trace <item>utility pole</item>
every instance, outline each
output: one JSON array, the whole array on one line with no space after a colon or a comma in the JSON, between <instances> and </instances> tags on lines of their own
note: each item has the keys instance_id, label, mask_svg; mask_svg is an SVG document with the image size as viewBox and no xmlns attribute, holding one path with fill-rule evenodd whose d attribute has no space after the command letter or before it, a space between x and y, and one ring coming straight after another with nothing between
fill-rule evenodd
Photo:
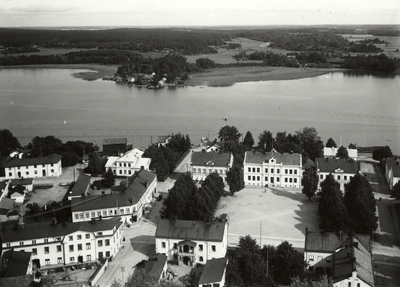
<instances>
[{"instance_id":1,"label":"utility pole","mask_svg":"<svg viewBox=\"0 0 400 287\"><path fill-rule=\"evenodd\" d=\"M262 221L260 221L260 248L262 248L262 234L261 236L262 232Z\"/></svg>"}]
</instances>

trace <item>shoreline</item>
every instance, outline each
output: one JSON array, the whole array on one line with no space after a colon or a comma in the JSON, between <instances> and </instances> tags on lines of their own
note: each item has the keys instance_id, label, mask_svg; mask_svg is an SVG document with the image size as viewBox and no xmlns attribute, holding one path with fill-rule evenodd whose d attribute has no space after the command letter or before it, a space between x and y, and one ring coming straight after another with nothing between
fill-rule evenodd
<instances>
[{"instance_id":1,"label":"shoreline","mask_svg":"<svg viewBox=\"0 0 400 287\"><path fill-rule=\"evenodd\" d=\"M300 68L282 67L269 67L252 66L248 67L233 67L215 68L204 72L194 73L190 75L190 79L185 82L185 86L201 86L218 87L231 86L236 83L281 80L294 80L319 76L325 74L333 72L344 71L348 69L332 68L308 68L304 69ZM32 65L10 66L0 66L0 69L80 69L91 70L87 72L79 72L71 74L71 76L85 80L90 81L101 79L104 77L112 76L116 73L118 65L83 64L67 64L63 65L57 64L48 64L44 65Z\"/></svg>"}]
</instances>

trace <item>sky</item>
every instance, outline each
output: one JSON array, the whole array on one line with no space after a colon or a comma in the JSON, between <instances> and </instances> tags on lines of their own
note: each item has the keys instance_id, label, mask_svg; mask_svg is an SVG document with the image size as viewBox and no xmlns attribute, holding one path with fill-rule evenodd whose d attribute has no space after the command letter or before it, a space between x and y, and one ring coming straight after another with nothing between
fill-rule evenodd
<instances>
[{"instance_id":1,"label":"sky","mask_svg":"<svg viewBox=\"0 0 400 287\"><path fill-rule=\"evenodd\" d=\"M330 25L349 24L400 24L400 0L272 0L202 0L198 1L192 0L49 0L0 0L0 27L21 27L88 26L209 26L232 25L236 26L249 25L313 25L326 24Z\"/></svg>"}]
</instances>

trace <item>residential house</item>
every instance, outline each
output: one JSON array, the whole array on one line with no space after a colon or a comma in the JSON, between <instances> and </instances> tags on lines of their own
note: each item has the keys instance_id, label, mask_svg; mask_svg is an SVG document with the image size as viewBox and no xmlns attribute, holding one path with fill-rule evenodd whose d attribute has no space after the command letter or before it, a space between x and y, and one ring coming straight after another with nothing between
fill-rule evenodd
<instances>
[{"instance_id":1,"label":"residential house","mask_svg":"<svg viewBox=\"0 0 400 287\"><path fill-rule=\"evenodd\" d=\"M204 222L200 221L178 220L159 219L157 226L155 237L156 247L156 252L166 254L169 260L175 260L181 265L193 266L197 263L205 264L208 260L225 257L227 249L228 240L227 235L228 223L225 221Z\"/></svg>"},{"instance_id":2,"label":"residential house","mask_svg":"<svg viewBox=\"0 0 400 287\"><path fill-rule=\"evenodd\" d=\"M278 187L285 187L300 188L301 184L302 170L302 156L298 153L279 153L274 149L267 153L256 151L246 151L244 159L244 177L245 185L269 186Z\"/></svg>"},{"instance_id":3,"label":"residential house","mask_svg":"<svg viewBox=\"0 0 400 287\"><path fill-rule=\"evenodd\" d=\"M225 282L226 270L228 264L228 260L227 256L222 258L208 260L206 264L203 269L202 273L200 277L199 284L198 282L199 287L221 287L225 286Z\"/></svg>"},{"instance_id":4,"label":"residential house","mask_svg":"<svg viewBox=\"0 0 400 287\"><path fill-rule=\"evenodd\" d=\"M156 278L159 283L162 279L166 278L167 272L167 257L166 255L161 253L157 253L149 258L144 268L149 273Z\"/></svg>"},{"instance_id":5,"label":"residential house","mask_svg":"<svg viewBox=\"0 0 400 287\"><path fill-rule=\"evenodd\" d=\"M393 190L394 185L396 185L400 180L400 158L398 157L391 157L386 159L385 160L385 176L389 185L390 189Z\"/></svg>"},{"instance_id":6,"label":"residential house","mask_svg":"<svg viewBox=\"0 0 400 287\"><path fill-rule=\"evenodd\" d=\"M193 179L198 180L203 180L211 173L215 172L219 174L223 179L226 183L226 175L228 171L229 171L233 164L233 155L230 153L219 153L197 152L192 152L191 159L191 170Z\"/></svg>"},{"instance_id":7,"label":"residential house","mask_svg":"<svg viewBox=\"0 0 400 287\"><path fill-rule=\"evenodd\" d=\"M78 178L68 196L68 200L70 200L73 198L77 198L90 195L91 189L90 190L90 185L91 177L87 175L83 174L80 174Z\"/></svg>"},{"instance_id":8,"label":"residential house","mask_svg":"<svg viewBox=\"0 0 400 287\"><path fill-rule=\"evenodd\" d=\"M320 183L325 180L328 175L331 174L333 175L335 180L339 183L341 191L344 191L345 184L349 183L351 178L358 173L360 169L359 166L359 162L352 159L348 159L316 158L315 160L317 167L317 171L319 178L318 189L320 189Z\"/></svg>"},{"instance_id":9,"label":"residential house","mask_svg":"<svg viewBox=\"0 0 400 287\"><path fill-rule=\"evenodd\" d=\"M33 186L34 180L31 178L18 178L16 179L12 179L10 184L12 188L13 187L19 185L24 186L26 191L31 192L33 191Z\"/></svg>"},{"instance_id":10,"label":"residential house","mask_svg":"<svg viewBox=\"0 0 400 287\"><path fill-rule=\"evenodd\" d=\"M139 220L143 214L146 206L150 204L155 195L157 186L157 177L155 173L145 170L141 170L125 180L125 188L127 189L122 192L116 192L109 194L96 195L76 198L72 198L71 203L72 218L73 222L88 221L102 219L108 219L116 217L121 217L124 222L135 222Z\"/></svg>"},{"instance_id":11,"label":"residential house","mask_svg":"<svg viewBox=\"0 0 400 287\"><path fill-rule=\"evenodd\" d=\"M172 140L172 136L171 135L168 135L164 136L158 136L158 139L156 145L158 147L166 147L171 140Z\"/></svg>"},{"instance_id":12,"label":"residential house","mask_svg":"<svg viewBox=\"0 0 400 287\"><path fill-rule=\"evenodd\" d=\"M18 185L14 187L9 191L9 195L12 200L15 200L15 203L19 204L23 204L23 203L25 199L25 195L27 192L24 186L20 185Z\"/></svg>"},{"instance_id":13,"label":"residential house","mask_svg":"<svg viewBox=\"0 0 400 287\"><path fill-rule=\"evenodd\" d=\"M47 222L10 226L3 226L0 232L2 240L2 247L4 251L10 250L32 252L32 265L36 268L42 269L75 264L95 262L101 258L115 256L122 245L123 232L122 223L119 217L115 219L85 222L56 224Z\"/></svg>"},{"instance_id":14,"label":"residential house","mask_svg":"<svg viewBox=\"0 0 400 287\"><path fill-rule=\"evenodd\" d=\"M114 138L110 139L103 139L102 143L103 149L103 155L110 155L108 156L114 155L116 156L126 152L128 150L127 147L127 139L125 138Z\"/></svg>"},{"instance_id":15,"label":"residential house","mask_svg":"<svg viewBox=\"0 0 400 287\"><path fill-rule=\"evenodd\" d=\"M205 150L207 151L205 152L212 152L217 153L222 152L222 148L221 144L217 143L212 143L211 145L207 146Z\"/></svg>"},{"instance_id":16,"label":"residential house","mask_svg":"<svg viewBox=\"0 0 400 287\"><path fill-rule=\"evenodd\" d=\"M20 158L18 155L12 158L8 158L3 165L5 169L5 177L10 179L23 178L53 177L58 177L62 175L61 156L56 154L51 155L46 157L30 158Z\"/></svg>"},{"instance_id":17,"label":"residential house","mask_svg":"<svg viewBox=\"0 0 400 287\"><path fill-rule=\"evenodd\" d=\"M338 148L332 147L324 147L324 151L323 152L324 158L336 158L336 153L337 155ZM358 150L356 149L351 149L347 147L346 149L347 149L349 157L350 158L354 160L358 160Z\"/></svg>"},{"instance_id":18,"label":"residential house","mask_svg":"<svg viewBox=\"0 0 400 287\"><path fill-rule=\"evenodd\" d=\"M0 278L9 277L17 277L32 274L32 266L31 257L32 253L23 251L15 251L13 248L8 250L4 251L0 258Z\"/></svg>"},{"instance_id":19,"label":"residential house","mask_svg":"<svg viewBox=\"0 0 400 287\"><path fill-rule=\"evenodd\" d=\"M133 175L137 171L142 169L149 170L151 159L143 157L144 152L140 150L135 148L118 157L112 156L109 157L105 166L106 170L111 169L116 176L129 176Z\"/></svg>"},{"instance_id":20,"label":"residential house","mask_svg":"<svg viewBox=\"0 0 400 287\"><path fill-rule=\"evenodd\" d=\"M308 275L312 276L326 274L332 278L334 287L346 287L351 286L358 287L375 286L374 281L372 265L371 248L371 242L370 235L365 235L357 234L353 236L341 232L337 234L329 232L309 232L306 228L304 258L308 265Z\"/></svg>"}]
</instances>

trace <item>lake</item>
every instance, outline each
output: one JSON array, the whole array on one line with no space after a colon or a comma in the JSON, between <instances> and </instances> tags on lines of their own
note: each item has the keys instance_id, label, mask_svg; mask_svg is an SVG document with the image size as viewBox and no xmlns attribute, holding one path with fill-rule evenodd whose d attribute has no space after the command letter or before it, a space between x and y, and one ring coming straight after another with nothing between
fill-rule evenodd
<instances>
[{"instance_id":1,"label":"lake","mask_svg":"<svg viewBox=\"0 0 400 287\"><path fill-rule=\"evenodd\" d=\"M400 154L400 75L389 77L357 72L336 72L317 77L297 80L274 81L239 83L229 87L205 87L164 88L159 90L142 89L117 84L111 81L86 81L72 77L71 74L83 71L71 69L0 69L0 129L10 129L24 146L35 136L53 135L65 141L76 140L92 141L100 146L103 138L125 137L137 147L145 146L157 140L157 136L180 132L189 135L193 143L198 143L201 137L206 136L214 140L223 125L232 125L237 127L242 134L251 131L256 142L259 134L264 130L269 130L274 133L282 131L293 132L307 126L315 127L324 142L331 136L338 145L343 144L356 143L361 146L389 145L394 153Z\"/></svg>"}]
</instances>

